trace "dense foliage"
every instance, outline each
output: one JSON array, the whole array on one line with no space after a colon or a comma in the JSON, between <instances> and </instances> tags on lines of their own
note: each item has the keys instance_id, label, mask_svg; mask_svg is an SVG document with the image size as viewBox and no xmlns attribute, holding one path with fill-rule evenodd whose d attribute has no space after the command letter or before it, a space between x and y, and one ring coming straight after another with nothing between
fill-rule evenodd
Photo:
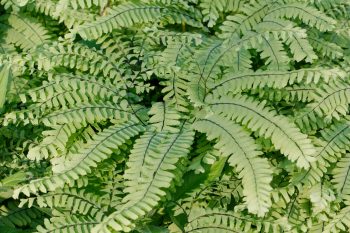
<instances>
[{"instance_id":1,"label":"dense foliage","mask_svg":"<svg viewBox=\"0 0 350 233\"><path fill-rule=\"evenodd\" d=\"M0 232L91 232L96 233L131 232L350 232L350 135L350 119L348 115L350 99L350 2L345 0L104 0L0 0Z\"/></svg>"}]
</instances>

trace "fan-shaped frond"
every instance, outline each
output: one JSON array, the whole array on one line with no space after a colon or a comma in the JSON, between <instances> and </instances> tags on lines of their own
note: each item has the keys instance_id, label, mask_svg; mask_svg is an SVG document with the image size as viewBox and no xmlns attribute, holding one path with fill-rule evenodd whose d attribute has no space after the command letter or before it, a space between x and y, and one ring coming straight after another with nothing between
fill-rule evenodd
<instances>
[{"instance_id":1,"label":"fan-shaped frond","mask_svg":"<svg viewBox=\"0 0 350 233\"><path fill-rule=\"evenodd\" d=\"M207 134L208 139L218 139L218 143L214 146L221 152L223 156L229 157L228 161L230 165L236 168L240 178L242 178L243 189L243 193L245 197L245 201L248 207L249 212L262 216L267 212L270 205L271 205L270 196L270 192L272 189L269 184L272 180L272 176L269 163L264 159L258 157L261 153L254 141L241 127L236 125L221 117L215 115L206 118L197 120L193 126L196 130Z\"/></svg>"},{"instance_id":2,"label":"fan-shaped frond","mask_svg":"<svg viewBox=\"0 0 350 233\"><path fill-rule=\"evenodd\" d=\"M238 97L230 98L226 97L219 100L212 100L208 101L211 110L217 114L221 114L242 124L247 126L250 129L257 132L261 136L268 138L270 138L275 148L280 150L284 154L292 161L296 161L298 167L308 168L310 166L310 162L314 161L315 149L310 139L307 138L307 135L301 133L299 129L287 118L276 114L273 110L266 107L264 102L260 103L244 97Z\"/></svg>"}]
</instances>

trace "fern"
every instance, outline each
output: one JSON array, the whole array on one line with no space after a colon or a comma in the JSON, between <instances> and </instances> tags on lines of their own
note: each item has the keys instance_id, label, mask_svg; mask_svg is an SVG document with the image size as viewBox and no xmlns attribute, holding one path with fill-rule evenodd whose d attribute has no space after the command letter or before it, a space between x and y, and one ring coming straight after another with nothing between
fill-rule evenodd
<instances>
[{"instance_id":1,"label":"fern","mask_svg":"<svg viewBox=\"0 0 350 233\"><path fill-rule=\"evenodd\" d=\"M349 226L349 116L349 20L350 4L345 0L250 0L132 0L0 0L0 232L215 232L349 232Z\"/></svg>"}]
</instances>

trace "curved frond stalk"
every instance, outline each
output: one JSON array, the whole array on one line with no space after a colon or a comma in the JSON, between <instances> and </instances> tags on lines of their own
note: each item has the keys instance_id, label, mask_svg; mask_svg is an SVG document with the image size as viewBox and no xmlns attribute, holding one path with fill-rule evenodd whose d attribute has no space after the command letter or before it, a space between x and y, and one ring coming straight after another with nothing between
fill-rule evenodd
<instances>
[{"instance_id":1,"label":"curved frond stalk","mask_svg":"<svg viewBox=\"0 0 350 233\"><path fill-rule=\"evenodd\" d=\"M84 145L79 151L79 152L73 155L66 155L71 160L67 160L64 158L59 158L54 161L53 174L49 176L30 181L30 183L17 188L14 192L13 197L18 198L20 193L24 193L27 197L32 193L36 193L39 191L46 193L48 191L53 191L58 188L62 188L66 184L71 184L75 181L91 172L91 167L96 167L98 162L106 159L119 147L132 137L138 135L145 128L139 124L132 121L127 122L129 123L117 124L112 126L93 136L93 139Z\"/></svg>"},{"instance_id":2,"label":"curved frond stalk","mask_svg":"<svg viewBox=\"0 0 350 233\"><path fill-rule=\"evenodd\" d=\"M145 161L140 169L141 169L141 177L137 186L127 187L127 194L123 200L125 204L121 205L118 210L106 218L97 226L91 231L94 233L111 233L109 227L116 231L129 231L135 227L133 222L134 222L147 214L158 205L166 196L174 182L182 177L183 170L178 168L180 159L185 158L188 154L193 141L194 133L192 130L185 129L189 126L185 126L182 131L176 134L170 134L159 146L157 151L152 151L145 157ZM139 142L144 142L144 148L149 144L143 140Z\"/></svg>"},{"instance_id":3,"label":"curved frond stalk","mask_svg":"<svg viewBox=\"0 0 350 233\"><path fill-rule=\"evenodd\" d=\"M249 133L244 131L241 127L233 123L222 117L214 115L206 118L197 120L192 127L201 132L206 133L209 140L218 139L218 143L214 146L220 151L223 156L228 157L228 163L237 170L239 176L242 180L244 199L247 205L249 212L262 216L267 213L270 206L271 206L270 193L272 189L270 185L272 178L272 174L268 160L258 157L261 153L254 141L249 135Z\"/></svg>"},{"instance_id":4,"label":"curved frond stalk","mask_svg":"<svg viewBox=\"0 0 350 233\"><path fill-rule=\"evenodd\" d=\"M270 138L275 148L279 150L288 157L291 161L295 161L298 167L304 168L308 168L311 162L315 160L314 155L316 151L314 146L308 138L307 135L301 133L299 128L298 128L287 118L277 114L273 110L266 107L264 102L260 103L248 98L242 96L238 96L234 98L224 97L219 100L213 99L209 100L208 103L211 110L217 114L223 115L246 126L253 131L256 131L261 137Z\"/></svg>"}]
</instances>

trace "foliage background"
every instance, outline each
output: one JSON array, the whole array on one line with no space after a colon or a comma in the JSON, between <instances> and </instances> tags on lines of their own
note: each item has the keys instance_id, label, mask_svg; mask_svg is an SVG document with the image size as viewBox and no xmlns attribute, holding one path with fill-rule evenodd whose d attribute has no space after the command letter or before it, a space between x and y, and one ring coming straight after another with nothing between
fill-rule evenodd
<instances>
[{"instance_id":1,"label":"foliage background","mask_svg":"<svg viewBox=\"0 0 350 233\"><path fill-rule=\"evenodd\" d=\"M134 1L113 0L0 0L0 232L218 232L349 232L350 224L350 128L348 112L350 99L349 65L350 59L350 3L346 0L147 0Z\"/></svg>"}]
</instances>

